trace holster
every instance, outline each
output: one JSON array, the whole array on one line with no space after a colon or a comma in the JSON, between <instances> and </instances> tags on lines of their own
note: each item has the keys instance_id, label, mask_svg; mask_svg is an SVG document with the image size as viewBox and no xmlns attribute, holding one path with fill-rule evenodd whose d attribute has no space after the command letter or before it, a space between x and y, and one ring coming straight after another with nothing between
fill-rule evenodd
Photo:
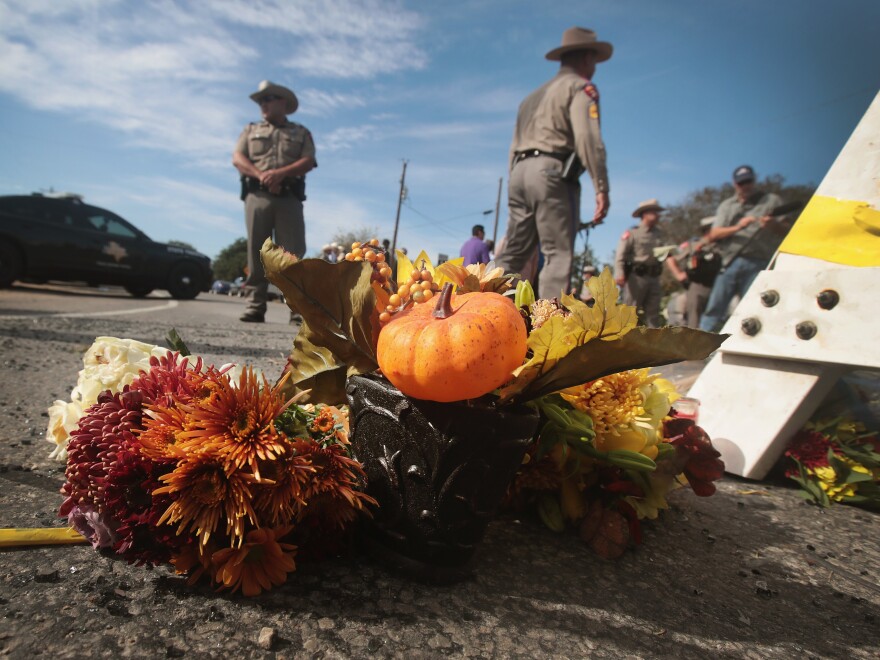
<instances>
[{"instance_id":1,"label":"holster","mask_svg":"<svg viewBox=\"0 0 880 660\"><path fill-rule=\"evenodd\" d=\"M580 162L576 152L573 152L564 160L561 175L564 180L571 182L578 182L581 175L585 170L585 169Z\"/></svg>"}]
</instances>

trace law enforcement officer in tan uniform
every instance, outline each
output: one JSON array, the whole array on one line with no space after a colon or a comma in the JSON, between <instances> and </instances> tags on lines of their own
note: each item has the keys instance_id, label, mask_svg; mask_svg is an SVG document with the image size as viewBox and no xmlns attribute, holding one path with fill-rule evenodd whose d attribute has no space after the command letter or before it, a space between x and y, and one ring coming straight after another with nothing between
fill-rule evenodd
<instances>
[{"instance_id":1,"label":"law enforcement officer in tan uniform","mask_svg":"<svg viewBox=\"0 0 880 660\"><path fill-rule=\"evenodd\" d=\"M657 249L665 246L664 236L658 225L661 212L665 210L655 198L643 202L636 208L632 215L641 219L640 224L625 231L621 237L616 252L614 275L616 283L624 289L624 304L634 306L638 309L639 323L652 328L661 327L660 312L661 293L660 278L663 268L663 262L669 257L668 253L657 256Z\"/></svg>"},{"instance_id":2,"label":"law enforcement officer in tan uniform","mask_svg":"<svg viewBox=\"0 0 880 660\"><path fill-rule=\"evenodd\" d=\"M540 273L539 296L543 298L558 297L569 289L575 236L579 227L580 190L579 177L584 170L590 173L596 194L596 202L593 224L601 223L609 209L609 190L605 150L600 131L598 91L591 81L598 63L610 59L613 49L610 43L599 41L593 31L576 27L564 31L561 46L546 53L546 59L561 62L557 75L528 96L520 105L510 151L509 217L503 249L496 257L496 263L508 272L521 273L539 244L544 256L544 265Z\"/></svg>"},{"instance_id":3,"label":"law enforcement officer in tan uniform","mask_svg":"<svg viewBox=\"0 0 880 660\"><path fill-rule=\"evenodd\" d=\"M264 322L267 304L268 286L260 256L260 250L266 238L274 237L276 243L300 258L306 251L303 206L305 198L305 174L317 166L314 143L310 132L303 126L286 118L298 108L298 99L289 88L264 80L250 97L259 105L263 120L246 126L236 143L233 155L233 164L242 175L242 198L245 203L245 212L248 235L248 285L255 288L247 311L240 319L246 322Z\"/></svg>"}]
</instances>

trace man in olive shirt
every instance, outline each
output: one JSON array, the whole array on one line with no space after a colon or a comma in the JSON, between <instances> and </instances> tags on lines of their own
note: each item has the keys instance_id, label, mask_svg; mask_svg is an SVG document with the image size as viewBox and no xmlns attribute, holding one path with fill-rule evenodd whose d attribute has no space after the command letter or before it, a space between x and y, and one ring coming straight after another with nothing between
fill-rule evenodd
<instances>
[{"instance_id":1,"label":"man in olive shirt","mask_svg":"<svg viewBox=\"0 0 880 660\"><path fill-rule=\"evenodd\" d=\"M290 89L264 80L250 97L260 106L263 121L246 125L236 144L233 155L233 164L242 175L242 187L248 235L248 274L247 285L255 288L248 309L240 320L246 322L264 322L267 304L268 286L260 256L260 250L266 238L274 237L275 242L300 258L306 251L303 206L305 198L305 174L316 166L314 141L308 129L287 119L298 107L297 97Z\"/></svg>"},{"instance_id":2,"label":"man in olive shirt","mask_svg":"<svg viewBox=\"0 0 880 660\"><path fill-rule=\"evenodd\" d=\"M734 296L743 297L760 271L767 266L791 225L791 221L783 216L774 218L771 213L782 204L778 195L757 190L755 186L755 174L752 167L744 165L735 169L733 176L735 195L721 202L716 212L715 220L708 239L715 242L722 256L723 270L716 278L699 328L706 331L714 331L720 328L728 317L728 309Z\"/></svg>"},{"instance_id":3,"label":"man in olive shirt","mask_svg":"<svg viewBox=\"0 0 880 660\"><path fill-rule=\"evenodd\" d=\"M641 219L639 225L626 230L621 237L616 251L614 273L616 283L623 288L623 303L637 308L639 323L652 328L661 328L660 305L662 294L660 282L664 261L669 257L669 252L658 254L659 248L665 247L665 236L658 225L661 212L665 210L655 198L641 202L632 215Z\"/></svg>"},{"instance_id":4,"label":"man in olive shirt","mask_svg":"<svg viewBox=\"0 0 880 660\"><path fill-rule=\"evenodd\" d=\"M579 176L584 169L590 173L596 194L596 205L592 223L599 224L608 213L609 193L605 149L601 136L599 114L599 93L590 79L595 73L596 64L609 59L613 49L610 43L598 41L595 32L574 26L564 32L561 46L546 53L546 59L561 62L557 75L527 97L520 105L510 152L509 217L503 249L496 257L496 262L507 272L520 273L539 246L545 257L539 283L539 298L558 297L569 290L574 242L579 225L580 191ZM566 162L573 153L578 158L566 168Z\"/></svg>"}]
</instances>

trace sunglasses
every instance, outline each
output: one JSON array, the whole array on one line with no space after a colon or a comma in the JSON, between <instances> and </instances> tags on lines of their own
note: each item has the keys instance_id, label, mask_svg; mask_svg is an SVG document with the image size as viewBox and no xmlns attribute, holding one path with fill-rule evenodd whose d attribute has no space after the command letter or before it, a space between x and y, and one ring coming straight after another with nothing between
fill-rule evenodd
<instances>
[{"instance_id":1,"label":"sunglasses","mask_svg":"<svg viewBox=\"0 0 880 660\"><path fill-rule=\"evenodd\" d=\"M282 100L282 97L275 95L265 95L259 98L258 103L261 104L270 102L278 100Z\"/></svg>"}]
</instances>

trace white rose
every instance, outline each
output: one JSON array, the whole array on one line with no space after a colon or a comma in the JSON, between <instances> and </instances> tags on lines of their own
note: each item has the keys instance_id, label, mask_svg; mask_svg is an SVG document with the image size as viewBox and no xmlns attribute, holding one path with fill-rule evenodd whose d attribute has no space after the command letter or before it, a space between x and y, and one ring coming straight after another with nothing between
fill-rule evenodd
<instances>
[{"instance_id":1,"label":"white rose","mask_svg":"<svg viewBox=\"0 0 880 660\"><path fill-rule=\"evenodd\" d=\"M47 431L47 439L57 445L50 456L64 461L69 433L75 428L84 411L97 402L98 395L105 390L119 392L143 371L148 371L150 356L161 357L167 355L168 349L134 340L111 337L98 337L83 356L83 369L79 372L77 384L71 391L71 402L56 401L49 410L50 419Z\"/></svg>"},{"instance_id":2,"label":"white rose","mask_svg":"<svg viewBox=\"0 0 880 660\"><path fill-rule=\"evenodd\" d=\"M49 422L45 439L57 445L49 457L65 461L67 454L66 449L70 432L75 429L84 411L78 401L66 401L56 400L49 409Z\"/></svg>"}]
</instances>

